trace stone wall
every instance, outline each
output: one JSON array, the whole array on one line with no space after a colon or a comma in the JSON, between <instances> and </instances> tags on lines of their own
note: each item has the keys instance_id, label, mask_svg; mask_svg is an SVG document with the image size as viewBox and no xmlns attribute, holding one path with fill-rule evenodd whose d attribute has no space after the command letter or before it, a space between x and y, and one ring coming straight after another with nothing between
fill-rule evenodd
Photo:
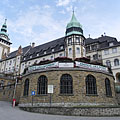
<instances>
[{"instance_id":1,"label":"stone wall","mask_svg":"<svg viewBox=\"0 0 120 120\"><path fill-rule=\"evenodd\" d=\"M87 108L79 108L75 107L71 108L66 107L68 108L63 107L65 108L61 107L20 107L21 109L26 111L38 113L47 114L62 115L81 116L120 116L120 108L114 107L108 108L110 107L100 108L101 107L96 108L92 107L94 108L85 107Z\"/></svg>"},{"instance_id":2,"label":"stone wall","mask_svg":"<svg viewBox=\"0 0 120 120\"><path fill-rule=\"evenodd\" d=\"M119 105L120 105L120 93L116 93L116 98Z\"/></svg>"},{"instance_id":3,"label":"stone wall","mask_svg":"<svg viewBox=\"0 0 120 120\"><path fill-rule=\"evenodd\" d=\"M67 103L72 103L74 102L73 106L75 106L77 104L86 104L90 105L94 104L99 105L103 104L106 105L112 105L117 104L117 102L115 98L115 92L113 76L112 75L104 74L99 72L93 71L88 71L77 69L68 69L70 70L64 69L61 70L59 69L52 70L48 69L50 70L40 71L34 72L23 76L22 81L22 87L21 91L20 104L23 105L31 103L32 98L31 95L31 91L33 91L33 90L37 93L37 82L40 75L44 75L47 77L48 81L48 85L54 85L54 92L52 95L52 103L56 104L57 103L62 105L62 103L67 105ZM66 95L60 94L60 79L62 75L63 74L69 74L72 76L73 80L73 94L70 95ZM86 87L85 82L86 76L89 74L93 75L96 79L97 89L97 95L87 95L86 92ZM38 95L36 94L34 97L34 103L38 104L48 103L50 98L49 94L43 95ZM112 97L110 97L106 96L105 83L105 79L108 77L111 83L112 95ZM24 81L28 78L29 80L29 95L27 96L23 96L24 88Z\"/></svg>"}]
</instances>

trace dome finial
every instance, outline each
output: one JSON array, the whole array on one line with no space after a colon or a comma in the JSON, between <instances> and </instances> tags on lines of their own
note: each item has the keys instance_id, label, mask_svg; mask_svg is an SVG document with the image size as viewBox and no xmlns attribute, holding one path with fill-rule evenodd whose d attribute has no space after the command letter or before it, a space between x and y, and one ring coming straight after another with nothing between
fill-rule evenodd
<instances>
[{"instance_id":1,"label":"dome finial","mask_svg":"<svg viewBox=\"0 0 120 120\"><path fill-rule=\"evenodd\" d=\"M73 15L75 11L74 10L74 5L73 8Z\"/></svg>"},{"instance_id":2,"label":"dome finial","mask_svg":"<svg viewBox=\"0 0 120 120\"><path fill-rule=\"evenodd\" d=\"M7 20L6 18L4 24L6 24Z\"/></svg>"}]
</instances>

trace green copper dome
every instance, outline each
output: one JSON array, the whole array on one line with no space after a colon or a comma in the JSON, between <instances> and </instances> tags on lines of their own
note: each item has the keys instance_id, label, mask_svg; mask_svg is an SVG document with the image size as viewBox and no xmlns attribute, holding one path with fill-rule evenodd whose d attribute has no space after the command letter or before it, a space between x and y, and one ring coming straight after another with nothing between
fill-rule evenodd
<instances>
[{"instance_id":1,"label":"green copper dome","mask_svg":"<svg viewBox=\"0 0 120 120\"><path fill-rule=\"evenodd\" d=\"M7 31L7 27L6 23L7 19L5 19L5 21L3 25L2 26L0 33L0 35L4 35L8 37Z\"/></svg>"},{"instance_id":2,"label":"green copper dome","mask_svg":"<svg viewBox=\"0 0 120 120\"><path fill-rule=\"evenodd\" d=\"M66 36L68 36L74 34L83 35L82 24L81 26L80 21L79 23L75 16L74 11L73 12L72 17L70 22L67 24L66 31Z\"/></svg>"},{"instance_id":3,"label":"green copper dome","mask_svg":"<svg viewBox=\"0 0 120 120\"><path fill-rule=\"evenodd\" d=\"M72 18L70 22L68 23L66 28L69 29L67 28L76 27L81 27L82 29L82 26L77 20L75 16L74 11L72 17Z\"/></svg>"}]
</instances>

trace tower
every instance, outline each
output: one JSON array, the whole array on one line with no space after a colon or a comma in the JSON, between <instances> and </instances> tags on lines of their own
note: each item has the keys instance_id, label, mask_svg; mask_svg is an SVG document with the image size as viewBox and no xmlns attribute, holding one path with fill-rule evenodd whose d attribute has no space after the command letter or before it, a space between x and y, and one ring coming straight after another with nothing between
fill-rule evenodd
<instances>
[{"instance_id":1,"label":"tower","mask_svg":"<svg viewBox=\"0 0 120 120\"><path fill-rule=\"evenodd\" d=\"M74 11L73 12L72 17L70 22L67 24L65 36L66 50L66 56L73 59L74 60L76 58L85 57L85 42L84 44L85 37L83 35L83 30L81 25L78 21L75 16Z\"/></svg>"},{"instance_id":2,"label":"tower","mask_svg":"<svg viewBox=\"0 0 120 120\"><path fill-rule=\"evenodd\" d=\"M6 23L7 19L6 18L4 24L3 24L1 29L0 32L0 59L4 58L10 51L10 45L13 43L9 42L10 40L7 33L7 27Z\"/></svg>"}]
</instances>

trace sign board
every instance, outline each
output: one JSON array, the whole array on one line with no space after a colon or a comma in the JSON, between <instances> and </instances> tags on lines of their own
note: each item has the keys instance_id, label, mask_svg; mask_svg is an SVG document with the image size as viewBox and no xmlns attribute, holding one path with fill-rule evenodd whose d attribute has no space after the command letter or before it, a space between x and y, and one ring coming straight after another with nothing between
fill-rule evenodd
<instances>
[{"instance_id":1,"label":"sign board","mask_svg":"<svg viewBox=\"0 0 120 120\"><path fill-rule=\"evenodd\" d=\"M53 93L53 85L48 85L48 93Z\"/></svg>"},{"instance_id":2,"label":"sign board","mask_svg":"<svg viewBox=\"0 0 120 120\"><path fill-rule=\"evenodd\" d=\"M32 66L28 68L28 71L32 71L42 69L50 68L54 68L59 67L58 62L55 62L47 64L44 65Z\"/></svg>"},{"instance_id":3,"label":"sign board","mask_svg":"<svg viewBox=\"0 0 120 120\"><path fill-rule=\"evenodd\" d=\"M35 91L32 91L31 94L31 96L34 96L35 95Z\"/></svg>"},{"instance_id":4,"label":"sign board","mask_svg":"<svg viewBox=\"0 0 120 120\"><path fill-rule=\"evenodd\" d=\"M90 69L103 71L108 72L108 68L106 67L105 67L98 65L89 64L81 62L75 61L77 62L75 62L77 67L87 68Z\"/></svg>"},{"instance_id":5,"label":"sign board","mask_svg":"<svg viewBox=\"0 0 120 120\"><path fill-rule=\"evenodd\" d=\"M59 63L59 67L74 67L74 63Z\"/></svg>"}]
</instances>

